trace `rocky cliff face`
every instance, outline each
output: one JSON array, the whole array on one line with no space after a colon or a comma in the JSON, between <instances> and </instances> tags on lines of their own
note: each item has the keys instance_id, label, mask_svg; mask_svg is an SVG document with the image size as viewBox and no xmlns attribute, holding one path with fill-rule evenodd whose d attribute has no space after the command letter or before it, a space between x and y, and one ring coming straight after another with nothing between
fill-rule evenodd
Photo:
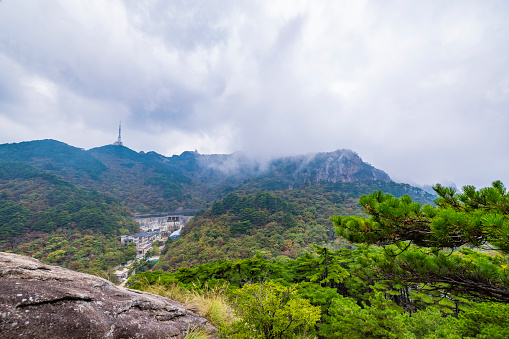
<instances>
[{"instance_id":1,"label":"rocky cliff face","mask_svg":"<svg viewBox=\"0 0 509 339\"><path fill-rule=\"evenodd\" d=\"M344 149L331 152L310 154L308 155L288 157L275 160L271 163L271 167L272 175L288 180L293 180L296 185L304 183L314 183L322 181L331 182L351 182L365 180L374 180L391 181L390 177L383 171L378 169L367 163L363 162L361 158L354 152L350 150Z\"/></svg>"},{"instance_id":2,"label":"rocky cliff face","mask_svg":"<svg viewBox=\"0 0 509 339\"><path fill-rule=\"evenodd\" d=\"M366 163L354 152L350 150L336 150L338 151L327 153L319 153L315 155L313 159L309 162L307 171L305 171L308 181L313 181L318 182L322 180L330 182L351 182L361 180L377 180L390 181L390 177L384 172Z\"/></svg>"},{"instance_id":3,"label":"rocky cliff face","mask_svg":"<svg viewBox=\"0 0 509 339\"><path fill-rule=\"evenodd\" d=\"M197 327L201 327L213 332L213 328L207 327L206 320L187 310L182 304L156 295L118 287L106 280L98 277L73 271L59 267L45 265L35 259L13 254L0 252L0 332L2 338L183 338L188 330Z\"/></svg>"}]
</instances>

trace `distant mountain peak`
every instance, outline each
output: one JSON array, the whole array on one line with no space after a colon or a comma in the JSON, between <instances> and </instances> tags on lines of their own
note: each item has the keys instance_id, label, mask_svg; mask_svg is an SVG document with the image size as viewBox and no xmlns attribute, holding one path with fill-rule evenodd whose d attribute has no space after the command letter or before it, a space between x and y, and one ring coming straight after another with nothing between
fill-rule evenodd
<instances>
[{"instance_id":1,"label":"distant mountain peak","mask_svg":"<svg viewBox=\"0 0 509 339\"><path fill-rule=\"evenodd\" d=\"M371 165L362 161L359 155L354 151L347 149L339 149L332 152L323 152L304 155L287 157L274 160L271 165L273 171L280 173L285 176L293 177L297 183L311 183L323 181L332 182L350 182L364 180L374 180L391 181L390 177L384 171L377 169Z\"/></svg>"}]
</instances>

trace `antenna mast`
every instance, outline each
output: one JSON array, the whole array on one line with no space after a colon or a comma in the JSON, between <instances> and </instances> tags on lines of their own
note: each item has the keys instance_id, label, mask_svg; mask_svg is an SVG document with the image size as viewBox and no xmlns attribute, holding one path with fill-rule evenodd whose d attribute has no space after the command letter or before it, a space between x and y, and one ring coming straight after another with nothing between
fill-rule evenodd
<instances>
[{"instance_id":1,"label":"antenna mast","mask_svg":"<svg viewBox=\"0 0 509 339\"><path fill-rule=\"evenodd\" d=\"M121 122L120 120L119 127L119 132L118 139L113 145L119 146L123 146L123 144L121 140Z\"/></svg>"}]
</instances>

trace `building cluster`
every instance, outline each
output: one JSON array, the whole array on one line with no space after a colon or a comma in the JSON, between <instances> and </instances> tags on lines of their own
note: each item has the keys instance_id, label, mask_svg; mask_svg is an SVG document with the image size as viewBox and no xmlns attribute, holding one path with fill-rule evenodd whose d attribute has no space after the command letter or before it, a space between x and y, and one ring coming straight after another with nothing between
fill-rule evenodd
<instances>
[{"instance_id":1,"label":"building cluster","mask_svg":"<svg viewBox=\"0 0 509 339\"><path fill-rule=\"evenodd\" d=\"M137 255L138 259L142 257L152 248L154 241L170 237L173 239L177 238L184 223L187 219L182 222L183 217L179 216L164 216L166 217L144 218L139 218L135 219L140 225L141 232L136 234L121 236L121 244L132 243L136 244Z\"/></svg>"},{"instance_id":2,"label":"building cluster","mask_svg":"<svg viewBox=\"0 0 509 339\"><path fill-rule=\"evenodd\" d=\"M137 255L137 259L144 257L151 248L156 240L165 240L168 236L172 239L176 239L180 236L180 232L184 225L188 222L191 217L187 216L166 216L164 217L140 218L134 218L140 225L141 232L136 234L121 236L121 244L134 243L136 247ZM116 279L119 282L127 278L129 274L128 266L134 261L130 261L130 262L120 265L115 272ZM154 258L149 258L150 260Z\"/></svg>"}]
</instances>

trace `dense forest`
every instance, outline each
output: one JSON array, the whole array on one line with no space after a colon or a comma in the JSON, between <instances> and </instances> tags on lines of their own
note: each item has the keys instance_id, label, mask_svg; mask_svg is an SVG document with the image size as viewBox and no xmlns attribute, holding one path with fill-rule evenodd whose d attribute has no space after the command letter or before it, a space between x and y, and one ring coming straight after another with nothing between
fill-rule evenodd
<instances>
[{"instance_id":1,"label":"dense forest","mask_svg":"<svg viewBox=\"0 0 509 339\"><path fill-rule=\"evenodd\" d=\"M29 165L17 162L0 162L0 250L10 251L31 256L48 263L55 264L90 273L101 273L126 260L134 257L136 253L133 247L125 246L121 247L117 238L122 234L128 234L138 229L138 224L132 221L130 214L116 199L93 190L89 191L81 189L53 174L39 170Z\"/></svg>"},{"instance_id":2,"label":"dense forest","mask_svg":"<svg viewBox=\"0 0 509 339\"><path fill-rule=\"evenodd\" d=\"M214 203L211 208L198 214L181 232L181 238L175 241L170 240L157 267L164 270L181 266L194 266L218 259L229 260L249 258L258 253L267 259L274 259L282 256L293 258L308 251L311 244L330 245L336 247L345 247L344 242L336 238L330 216L339 214L346 215L365 215L357 200L361 195L380 189L399 197L411 193L416 200L425 203L432 203L428 195L408 185L397 184L393 182L377 181L370 180L351 183L322 183L318 185L309 185L290 190L253 193L258 191L252 186L253 181L238 190L239 194L233 192L225 198ZM253 192L245 196L244 192Z\"/></svg>"},{"instance_id":3,"label":"dense forest","mask_svg":"<svg viewBox=\"0 0 509 339\"><path fill-rule=\"evenodd\" d=\"M154 160L153 156L135 152L126 147L109 145L92 149L87 151L53 140L42 140L13 144L0 145L0 161L13 161L25 163L45 172L54 174L79 187L88 190L94 190L115 197L123 205L133 211L160 210L171 210L181 206L204 205L203 200L194 201L192 197L183 195L183 185L190 184L190 179L178 170L159 161ZM188 200L190 205L185 205Z\"/></svg>"}]
</instances>

